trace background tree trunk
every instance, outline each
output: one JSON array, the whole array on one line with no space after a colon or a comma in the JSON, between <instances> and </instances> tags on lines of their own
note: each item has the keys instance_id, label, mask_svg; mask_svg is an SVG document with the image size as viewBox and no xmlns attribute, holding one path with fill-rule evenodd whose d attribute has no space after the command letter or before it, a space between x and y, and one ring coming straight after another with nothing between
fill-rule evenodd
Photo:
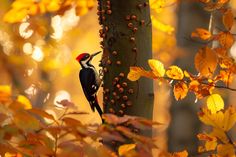
<instances>
[{"instance_id":1,"label":"background tree trunk","mask_svg":"<svg viewBox=\"0 0 236 157\"><path fill-rule=\"evenodd\" d=\"M100 0L99 3L98 12L100 16L100 24L102 24L102 28L100 32L101 37L103 37L102 46L104 51L102 60L102 64L104 73L104 113L114 113L120 116L125 114L130 115L140 116L152 119L154 94L153 89L153 81L150 79L141 78L138 82L132 82L127 79L127 75L129 71L130 66L140 66L146 69L149 67L147 63L148 59L152 58L152 29L150 15L150 9L148 0Z\"/></svg>"}]
</instances>

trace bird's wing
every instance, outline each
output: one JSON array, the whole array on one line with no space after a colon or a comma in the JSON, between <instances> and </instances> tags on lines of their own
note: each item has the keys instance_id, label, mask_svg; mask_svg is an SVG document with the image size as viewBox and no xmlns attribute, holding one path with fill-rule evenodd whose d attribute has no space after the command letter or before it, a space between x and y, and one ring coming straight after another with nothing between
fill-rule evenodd
<instances>
[{"instance_id":1,"label":"bird's wing","mask_svg":"<svg viewBox=\"0 0 236 157\"><path fill-rule=\"evenodd\" d=\"M95 73L94 73L93 69L92 69L86 68L88 69L82 69L80 72L80 80L84 93L86 97L89 102L92 101L94 101L94 94L96 94L96 93L98 89L98 88L95 83L96 81Z\"/></svg>"}]
</instances>

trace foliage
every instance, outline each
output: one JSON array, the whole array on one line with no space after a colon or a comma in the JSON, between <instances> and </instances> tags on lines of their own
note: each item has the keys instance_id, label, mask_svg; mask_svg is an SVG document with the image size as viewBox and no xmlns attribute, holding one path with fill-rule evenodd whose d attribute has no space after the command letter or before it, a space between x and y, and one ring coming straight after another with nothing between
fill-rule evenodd
<instances>
[{"instance_id":1,"label":"foliage","mask_svg":"<svg viewBox=\"0 0 236 157\"><path fill-rule=\"evenodd\" d=\"M86 113L77 110L74 103L64 100L60 102L64 113L58 117L52 115L41 109L33 108L28 98L22 95L13 96L12 91L10 86L0 86L0 155L8 157L11 156L57 156L61 157L68 156L89 156L94 157L99 156L108 157L123 156L127 157L136 156L145 157L151 156L151 149L158 149L154 143L157 140L138 134L142 130L148 129L161 124L139 117L133 117L129 116L117 117L116 115L106 114L103 117L106 123L102 125L83 124L78 118L82 116ZM205 10L211 13L219 12L222 16L222 23L225 28L214 34L212 29L198 28L191 34L192 38L206 45L200 48L196 54L194 62L198 74L196 75L182 69L175 65L171 65L167 69L161 61L152 59L148 61L151 70L147 71L140 67L131 67L128 77L131 81L136 81L142 76L158 80L160 84L166 82L173 86L174 95L176 100L183 100L191 91L196 96L196 100L207 97L206 106L202 107L198 114L200 121L212 129L208 132L201 133L196 136L203 144L198 150L200 154L207 153L213 156L235 156L235 143L229 135L229 131L235 126L236 118L236 109L232 106L225 107L224 102L220 94L214 94L214 89L218 88L222 88L236 91L230 85L236 73L236 64L234 60L228 53L231 47L234 43L234 34L230 32L233 26L234 18L232 9L227 6L229 0L197 0L204 5ZM48 14L57 14L62 15L70 8L75 7L76 14L80 16L85 14L95 5L95 0L43 0L39 1L27 0L15 0L11 5L10 10L4 15L4 21L11 23L25 23L28 17L32 18L32 23L36 21L32 17ZM152 16L153 26L157 29L168 34L173 33L174 29L172 26L165 24L155 17L157 16ZM157 15L166 6L170 5L176 1L172 1L168 5L166 0L151 0L150 2L152 11ZM42 25L46 27L45 22L40 21L35 31L46 39L48 35ZM188 156L187 151L173 153L163 152L164 156L177 157L184 157ZM53 69L59 62L51 61L42 67L46 69ZM116 150L113 150L102 144L107 142L112 143ZM18 57L13 56L11 61L18 64L21 60L13 59ZM23 37L26 37L30 31L25 28ZM212 46L213 42L218 43L216 48Z\"/></svg>"},{"instance_id":2,"label":"foliage","mask_svg":"<svg viewBox=\"0 0 236 157\"><path fill-rule=\"evenodd\" d=\"M87 1L81 0L44 0L40 1L28 0L15 0L12 4L10 10L6 13L4 17L4 21L11 23L21 22L27 15L31 16L48 13L58 13L62 14L62 13L75 5L76 7L76 11L77 15L83 15L87 13L89 9L90 9L94 6L96 1L94 0L85 0Z\"/></svg>"},{"instance_id":3,"label":"foliage","mask_svg":"<svg viewBox=\"0 0 236 157\"><path fill-rule=\"evenodd\" d=\"M216 12L222 13L222 22L225 28L224 30L221 30L215 34L212 33L212 28L211 27L207 30L203 28L198 28L190 35L194 39L202 40L205 46L201 47L196 54L194 62L196 69L199 73L196 75L184 70L177 66L173 65L165 69L162 63L158 60L149 60L150 72L139 67L131 67L127 78L133 81L137 81L141 76L157 80L161 83L166 82L173 86L173 90L175 98L177 101L185 98L189 92L193 92L196 97L196 100L207 97L207 106L202 107L200 112L198 114L200 121L205 124L212 127L212 131L209 133L201 133L197 135L198 139L203 142L204 145L199 147L199 153L204 153L211 154L211 156L235 156L235 152L236 144L229 135L229 132L235 124L236 120L236 108L233 106L225 107L222 97L218 94L214 94L214 88L221 88L236 91L236 89L231 88L230 84L233 80L235 73L236 63L232 57L228 53L235 41L234 36L230 31L233 25L234 18L232 10L226 6L229 0L220 0L216 1L206 0L198 0L206 6L204 6L205 10L211 12L212 16ZM217 46L212 46L214 42L218 42ZM223 83L225 85L218 85Z\"/></svg>"},{"instance_id":4,"label":"foliage","mask_svg":"<svg viewBox=\"0 0 236 157\"><path fill-rule=\"evenodd\" d=\"M10 86L0 86L0 120L1 124L0 131L1 136L0 145L0 155L11 156L8 154L16 154L19 156L57 156L61 157L65 156L84 156L85 154L92 157L99 156L119 156L101 143L111 142L115 145L118 143L126 143L128 140L130 144L122 145L120 146L118 151L120 156L127 156L131 151L134 156L151 156L150 153L153 148L157 149L154 143L154 139L136 134L142 130L149 129L156 125L161 125L158 123L152 122L144 118L127 116L119 117L109 114L104 114L104 119L107 124L101 125L83 124L76 116L83 116L83 114L87 114L76 109L75 104L66 100L59 102L62 106L64 113L57 118L41 109L33 108L26 97L22 96L15 98L12 95Z\"/></svg>"}]
</instances>

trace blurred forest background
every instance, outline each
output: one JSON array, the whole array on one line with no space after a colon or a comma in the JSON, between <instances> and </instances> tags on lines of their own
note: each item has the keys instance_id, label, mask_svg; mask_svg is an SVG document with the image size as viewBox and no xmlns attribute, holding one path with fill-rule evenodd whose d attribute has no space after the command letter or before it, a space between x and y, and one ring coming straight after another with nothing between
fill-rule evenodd
<instances>
[{"instance_id":1,"label":"blurred forest background","mask_svg":"<svg viewBox=\"0 0 236 157\"><path fill-rule=\"evenodd\" d=\"M78 76L80 67L75 58L78 54L84 52L93 53L101 50L99 32L100 27L98 23L97 9L96 2L89 7L83 5L83 1L81 0L81 9L80 16L76 16L76 9L72 8L59 15L52 13L40 14L36 16L26 17L22 22L18 22L13 24L4 22L3 17L10 8L12 1L8 0L0 0L0 84L11 86L15 95L20 93L30 98L33 106L42 108L52 114L57 115L61 111L54 106L60 105L56 102L67 98L75 103L81 111L89 112L90 114L79 117L82 122L87 123L101 123L98 113L91 112L90 108L82 92ZM175 64L194 73L194 55L201 43L197 43L191 40L190 35L194 29L199 27L208 28L210 16L207 12L203 11L203 7L198 3L188 0L179 1L171 0L150 0L152 16L153 32L153 58L161 60L167 66L171 64ZM195 135L203 129L197 117L200 102L194 105L193 95L180 102L175 101L171 89L167 86L155 84L155 104L153 114L154 120L165 124L153 133L159 139L158 144L160 148L169 149L169 151L176 151L186 149L193 153L197 151L197 141ZM225 92L220 94L225 97L228 103L233 105L235 93L228 93ZM232 48L231 55L236 58L236 44ZM99 70L99 60L101 56L99 56L93 62ZM230 4L234 11L236 10L236 1L232 0ZM99 102L102 102L102 89L99 90ZM17 18L22 15L16 12L12 18ZM231 30L236 33L236 27ZM217 22L217 18L213 20Z\"/></svg>"}]
</instances>

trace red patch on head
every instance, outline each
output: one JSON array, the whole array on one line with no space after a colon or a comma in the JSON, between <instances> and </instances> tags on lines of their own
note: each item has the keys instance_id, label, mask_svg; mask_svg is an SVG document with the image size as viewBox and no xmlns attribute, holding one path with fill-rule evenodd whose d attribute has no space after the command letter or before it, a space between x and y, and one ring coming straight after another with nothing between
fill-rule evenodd
<instances>
[{"instance_id":1,"label":"red patch on head","mask_svg":"<svg viewBox=\"0 0 236 157\"><path fill-rule=\"evenodd\" d=\"M87 53L83 53L79 55L76 57L76 60L79 62L83 57L87 55Z\"/></svg>"}]
</instances>

